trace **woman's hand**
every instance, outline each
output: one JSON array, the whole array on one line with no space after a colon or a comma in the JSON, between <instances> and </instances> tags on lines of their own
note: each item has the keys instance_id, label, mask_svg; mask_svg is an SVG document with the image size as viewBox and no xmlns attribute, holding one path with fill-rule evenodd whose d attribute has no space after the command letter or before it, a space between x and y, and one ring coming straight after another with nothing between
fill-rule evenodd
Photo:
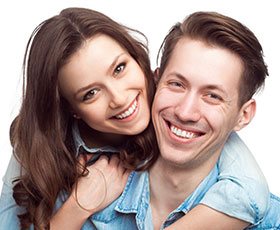
<instances>
[{"instance_id":1,"label":"woman's hand","mask_svg":"<svg viewBox=\"0 0 280 230\"><path fill-rule=\"evenodd\" d=\"M125 186L128 176L130 172L122 167L119 159L117 155L113 155L110 159L105 156L101 156L94 164L87 167L89 172L87 176L80 178L77 183L74 187L71 195L76 201L78 206L82 209L89 212L90 215L103 209L119 197L123 190ZM81 164L85 165L87 160L81 157L79 160ZM87 155L88 159L91 157Z\"/></svg>"},{"instance_id":2,"label":"woman's hand","mask_svg":"<svg viewBox=\"0 0 280 230\"><path fill-rule=\"evenodd\" d=\"M90 215L101 210L117 199L124 189L128 176L130 172L121 166L119 158L113 155L110 159L105 156L101 156L93 165L86 167L89 171L87 176L79 178L78 182L74 186L70 196L62 206L55 214L50 221L50 230L63 229L81 229L84 223ZM87 159L80 157L79 160L81 164L85 165Z\"/></svg>"}]
</instances>

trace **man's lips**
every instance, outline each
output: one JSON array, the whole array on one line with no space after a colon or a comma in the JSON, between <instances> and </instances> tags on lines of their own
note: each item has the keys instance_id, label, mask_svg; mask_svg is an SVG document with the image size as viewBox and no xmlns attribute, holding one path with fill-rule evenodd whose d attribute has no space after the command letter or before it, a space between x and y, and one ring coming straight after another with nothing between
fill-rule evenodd
<instances>
[{"instance_id":1,"label":"man's lips","mask_svg":"<svg viewBox=\"0 0 280 230\"><path fill-rule=\"evenodd\" d=\"M173 125L171 125L170 128L171 132L177 136L182 138L191 139L198 137L202 135L201 133L195 132L190 131L179 128Z\"/></svg>"},{"instance_id":2,"label":"man's lips","mask_svg":"<svg viewBox=\"0 0 280 230\"><path fill-rule=\"evenodd\" d=\"M182 128L184 127L179 127L167 121L166 122L168 127L171 132L171 133L180 138L187 139L193 139L201 136L205 134L206 133L199 130L194 128L188 127Z\"/></svg>"}]
</instances>

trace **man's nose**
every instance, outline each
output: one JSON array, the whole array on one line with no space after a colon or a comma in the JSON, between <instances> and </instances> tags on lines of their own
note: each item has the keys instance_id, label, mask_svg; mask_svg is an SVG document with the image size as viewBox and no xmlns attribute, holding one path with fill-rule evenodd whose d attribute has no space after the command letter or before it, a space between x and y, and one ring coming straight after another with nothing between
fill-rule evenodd
<instances>
[{"instance_id":1,"label":"man's nose","mask_svg":"<svg viewBox=\"0 0 280 230\"><path fill-rule=\"evenodd\" d=\"M177 104L175 107L175 115L182 121L187 121L198 122L201 117L200 101L197 95L194 93L189 92L178 100Z\"/></svg>"}]
</instances>

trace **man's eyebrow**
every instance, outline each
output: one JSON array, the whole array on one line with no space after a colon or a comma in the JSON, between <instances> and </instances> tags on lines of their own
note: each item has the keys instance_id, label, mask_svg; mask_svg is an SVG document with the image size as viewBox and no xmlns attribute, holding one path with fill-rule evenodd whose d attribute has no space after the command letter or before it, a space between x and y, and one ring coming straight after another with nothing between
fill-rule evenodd
<instances>
[{"instance_id":1,"label":"man's eyebrow","mask_svg":"<svg viewBox=\"0 0 280 230\"><path fill-rule=\"evenodd\" d=\"M208 89L213 90L217 90L223 93L223 94L227 95L227 93L222 85L216 85L208 84L210 85L206 85L205 88Z\"/></svg>"},{"instance_id":2,"label":"man's eyebrow","mask_svg":"<svg viewBox=\"0 0 280 230\"><path fill-rule=\"evenodd\" d=\"M189 83L188 79L181 74L181 73L174 71L172 73L171 71L168 75L167 73L167 79L168 77L172 77L172 76L177 78L184 82Z\"/></svg>"},{"instance_id":3,"label":"man's eyebrow","mask_svg":"<svg viewBox=\"0 0 280 230\"><path fill-rule=\"evenodd\" d=\"M228 94L224 88L223 85L209 84L207 86L206 84L203 88L211 90L217 90L223 93L223 94L228 95ZM181 73L174 71L172 72L170 72L167 76L167 77L171 77L174 76L178 78L179 79L184 82L189 83L188 79L181 74Z\"/></svg>"},{"instance_id":4,"label":"man's eyebrow","mask_svg":"<svg viewBox=\"0 0 280 230\"><path fill-rule=\"evenodd\" d=\"M184 77L184 75L179 73L175 71L172 71L174 72L169 72L171 73L167 74L167 77L171 77L174 76L178 78L183 81L188 81L186 77Z\"/></svg>"}]
</instances>

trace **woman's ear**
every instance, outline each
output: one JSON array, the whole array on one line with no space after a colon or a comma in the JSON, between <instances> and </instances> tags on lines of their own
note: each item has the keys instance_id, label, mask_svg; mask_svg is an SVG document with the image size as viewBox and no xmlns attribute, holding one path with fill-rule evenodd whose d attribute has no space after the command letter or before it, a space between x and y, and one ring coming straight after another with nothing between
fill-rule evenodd
<instances>
[{"instance_id":1,"label":"woman's ear","mask_svg":"<svg viewBox=\"0 0 280 230\"><path fill-rule=\"evenodd\" d=\"M249 124L255 115L256 111L256 103L254 99L251 99L245 103L241 108L239 114L239 118L238 118L236 126L234 128L235 131L239 131L240 130Z\"/></svg>"},{"instance_id":2,"label":"woman's ear","mask_svg":"<svg viewBox=\"0 0 280 230\"><path fill-rule=\"evenodd\" d=\"M154 71L154 81L156 85L158 84L160 76L159 78L159 68L157 67Z\"/></svg>"},{"instance_id":3,"label":"woman's ear","mask_svg":"<svg viewBox=\"0 0 280 230\"><path fill-rule=\"evenodd\" d=\"M73 108L71 108L70 111L72 117L76 119L81 119L81 117L77 114L79 113L75 112Z\"/></svg>"},{"instance_id":4,"label":"woman's ear","mask_svg":"<svg viewBox=\"0 0 280 230\"><path fill-rule=\"evenodd\" d=\"M75 113L72 113L72 116L76 119L81 119L81 117Z\"/></svg>"}]
</instances>

